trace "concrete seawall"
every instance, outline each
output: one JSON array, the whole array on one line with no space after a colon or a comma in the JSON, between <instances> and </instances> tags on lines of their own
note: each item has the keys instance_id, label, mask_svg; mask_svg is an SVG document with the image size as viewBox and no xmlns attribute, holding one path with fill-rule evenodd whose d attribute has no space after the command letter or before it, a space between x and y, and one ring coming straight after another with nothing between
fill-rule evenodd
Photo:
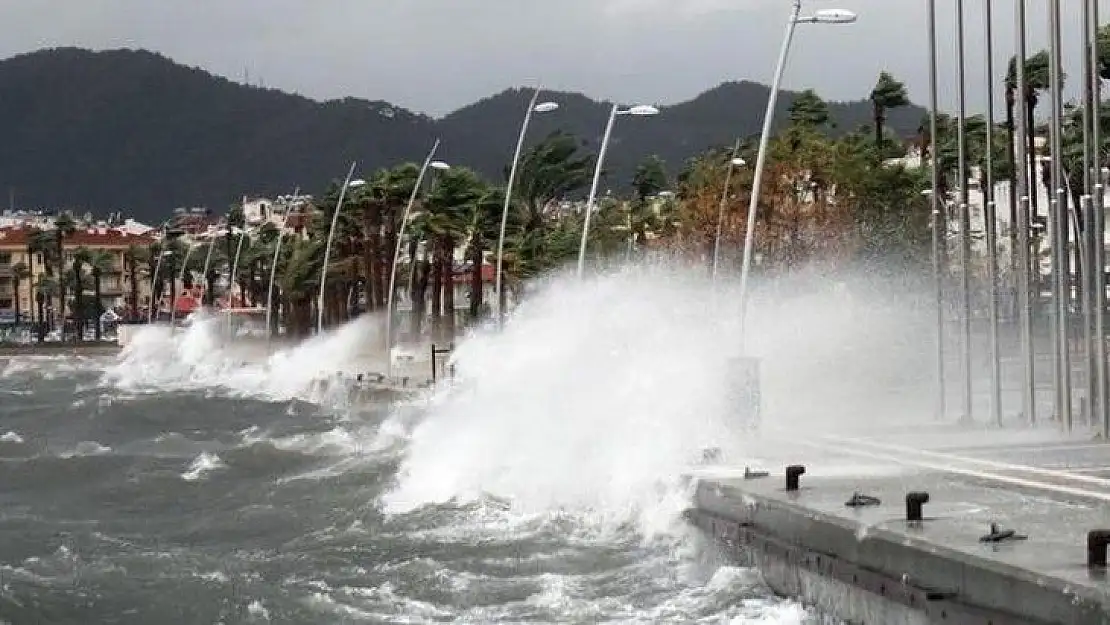
<instances>
[{"instance_id":1,"label":"concrete seawall","mask_svg":"<svg viewBox=\"0 0 1110 625\"><path fill-rule=\"evenodd\" d=\"M785 466L765 477L700 477L689 519L715 541L730 560L759 567L770 587L779 594L798 598L822 612L859 625L945 624L1110 624L1110 582L1105 564L1110 512L1110 460L1110 445L1072 443L1053 447L1021 446L988 449L936 469L905 465L939 465L939 460L905 463L899 470L880 475L821 474L820 469L798 475L797 490L787 483ZM1040 458L1039 463L1018 464L1005 460L1017 454ZM1070 469L1054 469L1065 458Z\"/></svg>"}]
</instances>

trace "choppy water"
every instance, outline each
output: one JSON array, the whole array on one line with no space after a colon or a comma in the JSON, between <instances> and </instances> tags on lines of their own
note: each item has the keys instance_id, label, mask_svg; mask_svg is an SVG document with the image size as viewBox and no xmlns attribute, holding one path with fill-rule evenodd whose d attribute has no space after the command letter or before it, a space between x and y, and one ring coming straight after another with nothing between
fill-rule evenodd
<instances>
[{"instance_id":1,"label":"choppy water","mask_svg":"<svg viewBox=\"0 0 1110 625\"><path fill-rule=\"evenodd\" d=\"M693 309L664 289L643 289L637 301L615 297L628 281L538 296L501 335L477 335L461 343L457 353L458 386L402 405L376 401L355 406L340 396L312 390L311 380L322 372L356 366L350 344L370 331L358 323L304 346L253 361L222 351L204 323L174 337L152 328L117 358L0 358L0 620L11 623L419 623L423 622L644 623L802 623L811 617L797 604L771 596L754 571L725 566L678 518L689 497L679 477L702 447L727 436L715 375L720 362L703 362L720 341L720 334L692 321ZM554 336L579 322L586 331ZM608 302L601 315L590 301Z\"/></svg>"}]
</instances>

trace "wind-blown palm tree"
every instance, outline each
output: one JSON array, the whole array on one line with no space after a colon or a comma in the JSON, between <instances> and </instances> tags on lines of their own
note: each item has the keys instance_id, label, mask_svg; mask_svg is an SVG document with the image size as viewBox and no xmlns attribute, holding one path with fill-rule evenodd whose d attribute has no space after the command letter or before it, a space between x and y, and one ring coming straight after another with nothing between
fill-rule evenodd
<instances>
[{"instance_id":1,"label":"wind-blown palm tree","mask_svg":"<svg viewBox=\"0 0 1110 625\"><path fill-rule=\"evenodd\" d=\"M60 307L59 314L64 332L67 307L66 294L66 257L64 247L65 240L76 232L76 223L72 216L67 213L63 213L55 219L54 229L55 257L57 264L57 275L61 278L58 282L59 305Z\"/></svg>"},{"instance_id":2,"label":"wind-blown palm tree","mask_svg":"<svg viewBox=\"0 0 1110 625\"><path fill-rule=\"evenodd\" d=\"M885 143L884 128L887 113L890 109L908 106L910 103L905 85L884 70L879 76L878 80L869 97L873 108L873 117L875 129L875 142L881 159Z\"/></svg>"}]
</instances>

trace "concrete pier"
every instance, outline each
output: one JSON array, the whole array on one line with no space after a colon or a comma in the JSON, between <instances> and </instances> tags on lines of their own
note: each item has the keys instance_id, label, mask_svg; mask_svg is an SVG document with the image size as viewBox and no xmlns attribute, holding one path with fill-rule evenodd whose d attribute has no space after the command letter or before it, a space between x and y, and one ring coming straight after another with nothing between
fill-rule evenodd
<instances>
[{"instance_id":1,"label":"concrete pier","mask_svg":"<svg viewBox=\"0 0 1110 625\"><path fill-rule=\"evenodd\" d=\"M1106 545L1110 537L1110 445L1078 439L966 447L927 445L929 434L921 432L916 446L892 436L885 439L813 438L794 441L787 453L804 461L767 467L768 475L710 467L697 476L695 503L688 516L736 563L758 567L773 590L816 607L820 612L860 625L928 624L1110 624L1110 581L1106 565Z\"/></svg>"}]
</instances>

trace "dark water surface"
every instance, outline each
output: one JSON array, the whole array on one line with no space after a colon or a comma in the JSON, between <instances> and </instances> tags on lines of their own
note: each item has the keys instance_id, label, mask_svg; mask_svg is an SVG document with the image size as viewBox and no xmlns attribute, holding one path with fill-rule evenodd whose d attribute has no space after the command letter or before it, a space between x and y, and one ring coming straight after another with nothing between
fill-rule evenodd
<instances>
[{"instance_id":1,"label":"dark water surface","mask_svg":"<svg viewBox=\"0 0 1110 625\"><path fill-rule=\"evenodd\" d=\"M392 517L383 512L379 497L392 487L404 442L382 440L379 429L392 410L385 404L338 408L301 401L253 398L195 380L174 390L127 392L103 377L113 358L0 358L0 620L10 623L99 624L553 622L797 623L803 616L798 608L769 596L754 572L715 566L706 550L686 535L647 541L632 528L602 529L567 511L522 515L497 499L464 505L429 504Z\"/></svg>"}]
</instances>

